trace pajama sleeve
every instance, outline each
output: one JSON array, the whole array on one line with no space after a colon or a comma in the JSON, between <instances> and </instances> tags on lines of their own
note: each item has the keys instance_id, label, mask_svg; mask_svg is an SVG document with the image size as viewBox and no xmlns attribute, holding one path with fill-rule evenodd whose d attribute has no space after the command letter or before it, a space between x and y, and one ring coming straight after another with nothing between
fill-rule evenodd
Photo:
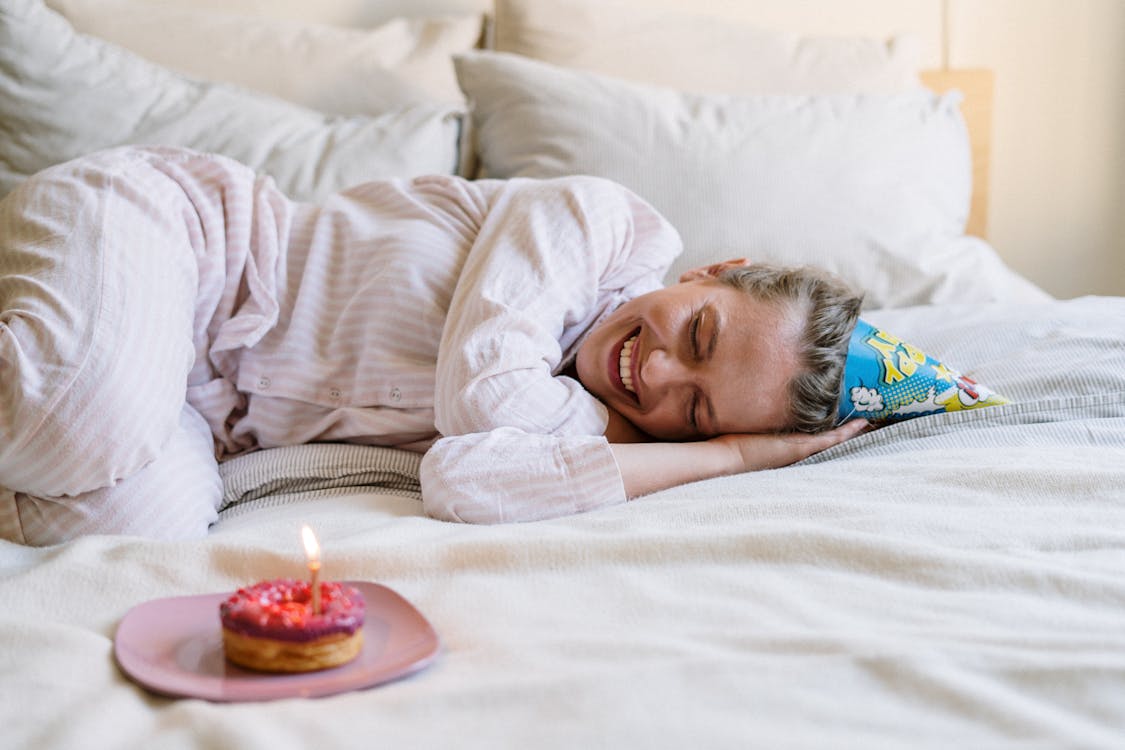
<instances>
[{"instance_id":1,"label":"pajama sleeve","mask_svg":"<svg viewBox=\"0 0 1125 750\"><path fill-rule=\"evenodd\" d=\"M428 514L441 518L482 522L524 520L569 514L626 500L621 477L604 434L607 410L573 378L554 375L569 339L594 321L602 308L659 287L660 278L681 246L678 235L651 207L618 185L594 178L569 178L547 181L514 180L495 194L454 291L438 356L434 423L443 437L427 453L422 466L423 497Z\"/></svg>"}]
</instances>

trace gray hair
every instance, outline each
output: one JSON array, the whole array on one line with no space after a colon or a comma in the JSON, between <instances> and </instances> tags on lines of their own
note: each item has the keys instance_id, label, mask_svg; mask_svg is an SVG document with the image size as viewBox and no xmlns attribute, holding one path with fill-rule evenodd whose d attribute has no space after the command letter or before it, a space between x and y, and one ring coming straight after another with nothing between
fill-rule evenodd
<instances>
[{"instance_id":1,"label":"gray hair","mask_svg":"<svg viewBox=\"0 0 1125 750\"><path fill-rule=\"evenodd\" d=\"M718 279L765 302L779 303L802 315L804 322L798 337L797 357L801 371L789 384L791 430L812 433L831 428L836 424L838 404L850 338L858 318L863 296L834 274L812 266L786 267L756 263L728 269L719 275Z\"/></svg>"}]
</instances>

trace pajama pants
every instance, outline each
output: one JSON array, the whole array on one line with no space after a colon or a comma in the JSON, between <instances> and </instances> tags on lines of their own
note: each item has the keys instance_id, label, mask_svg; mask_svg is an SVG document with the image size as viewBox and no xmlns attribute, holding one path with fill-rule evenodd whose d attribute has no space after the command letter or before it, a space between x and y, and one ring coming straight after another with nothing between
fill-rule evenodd
<instances>
[{"instance_id":1,"label":"pajama pants","mask_svg":"<svg viewBox=\"0 0 1125 750\"><path fill-rule=\"evenodd\" d=\"M0 539L43 546L91 533L121 533L160 538L199 537L215 522L222 493L211 426L185 396L192 386L237 404L238 396L207 355L215 327L237 301L240 268L228 253L223 217L204 217L197 207L204 203L224 205L212 195L202 202L197 194L209 190L206 170L233 167L201 155L152 158L157 151L106 152L50 169L27 181L0 202ZM255 177L246 170L246 190L252 193Z\"/></svg>"}]
</instances>

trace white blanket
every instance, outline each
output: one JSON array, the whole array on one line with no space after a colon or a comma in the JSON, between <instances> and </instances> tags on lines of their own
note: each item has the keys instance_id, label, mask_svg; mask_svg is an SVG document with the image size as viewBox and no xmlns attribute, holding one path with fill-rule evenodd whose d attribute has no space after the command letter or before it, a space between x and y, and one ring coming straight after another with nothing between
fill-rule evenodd
<instances>
[{"instance_id":1,"label":"white blanket","mask_svg":"<svg viewBox=\"0 0 1125 750\"><path fill-rule=\"evenodd\" d=\"M871 314L870 319L1013 399L1010 406L919 419L867 434L797 466L692 484L615 508L552 521L489 528L448 524L424 518L404 455L352 446L246 457L224 467L229 505L208 540L180 544L101 536L42 550L0 545L0 720L4 747L75 748L502 747L593 748L998 748L1121 747L1125 736L1125 299L1086 299L1032 307L920 308ZM443 651L435 663L406 680L321 699L227 704L155 696L123 676L112 658L115 628L130 607L153 598L226 591L261 578L302 573L299 525L308 522L320 535L327 577L383 582L414 603L440 634Z\"/></svg>"}]
</instances>

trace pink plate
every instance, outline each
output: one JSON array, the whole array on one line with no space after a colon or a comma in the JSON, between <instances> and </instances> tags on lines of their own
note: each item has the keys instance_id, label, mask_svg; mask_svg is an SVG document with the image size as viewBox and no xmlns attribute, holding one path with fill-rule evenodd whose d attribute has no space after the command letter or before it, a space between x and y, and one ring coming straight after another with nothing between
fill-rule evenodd
<instances>
[{"instance_id":1,"label":"pink plate","mask_svg":"<svg viewBox=\"0 0 1125 750\"><path fill-rule=\"evenodd\" d=\"M376 685L420 671L435 659L441 644L431 624L403 597L383 585L367 582L347 581L362 593L366 602L363 649L357 659L333 669L298 674L269 674L242 669L226 661L223 652L218 606L230 593L225 593L157 599L140 604L129 611L118 626L115 638L115 657L120 667L130 678L157 693L219 701L256 701L295 697L319 697Z\"/></svg>"}]
</instances>

